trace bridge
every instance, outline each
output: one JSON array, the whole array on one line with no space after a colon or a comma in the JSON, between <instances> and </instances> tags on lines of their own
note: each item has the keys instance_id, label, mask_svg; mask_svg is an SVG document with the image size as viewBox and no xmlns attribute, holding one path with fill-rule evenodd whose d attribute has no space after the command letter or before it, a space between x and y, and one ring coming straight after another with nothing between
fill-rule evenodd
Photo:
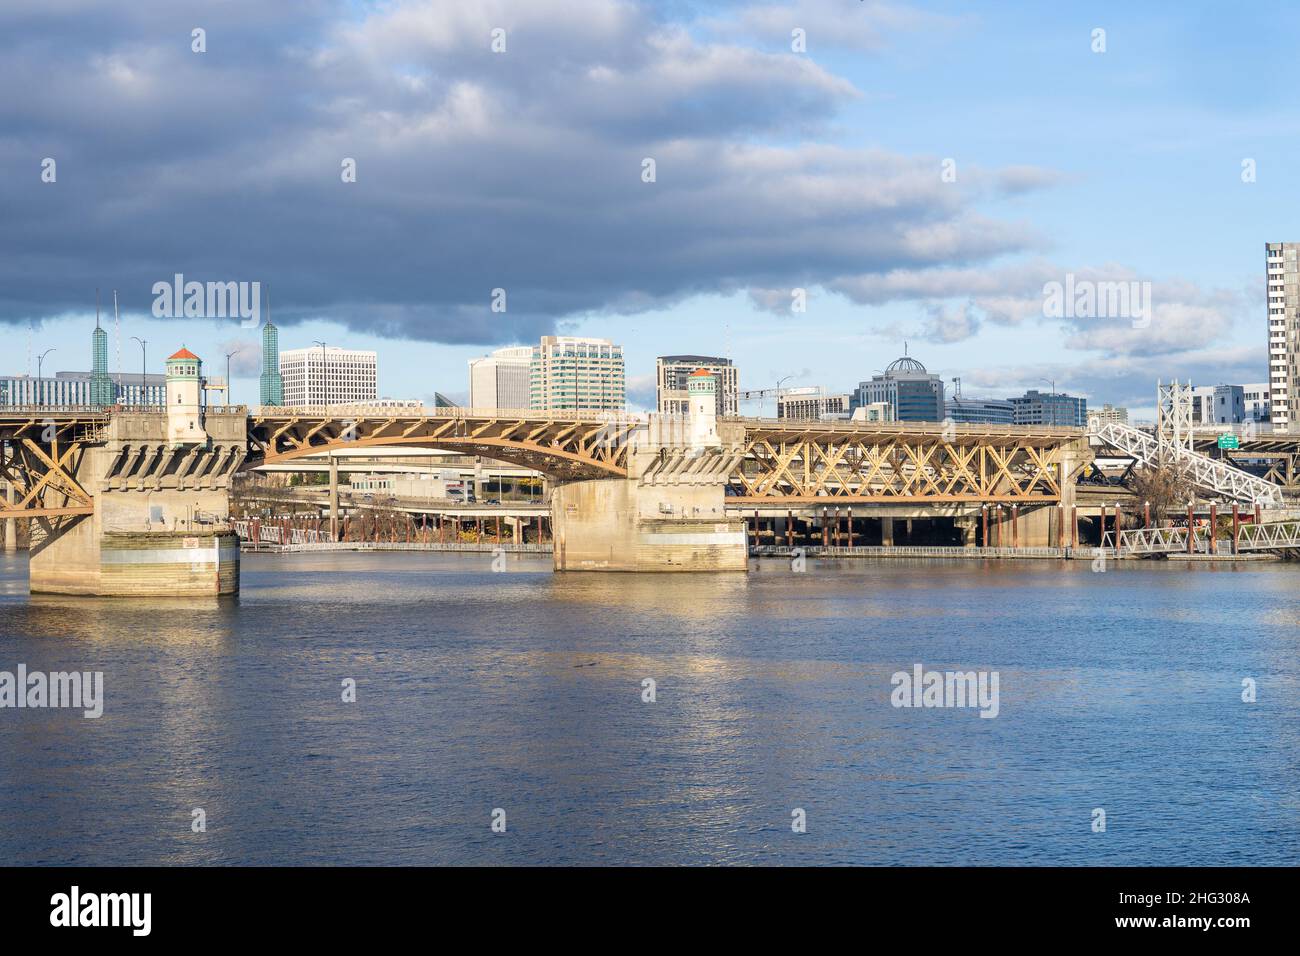
<instances>
[{"instance_id":1,"label":"bridge","mask_svg":"<svg viewBox=\"0 0 1300 956\"><path fill-rule=\"evenodd\" d=\"M1103 548L1118 557L1130 557L1150 555L1190 554L1213 555L1217 553L1238 554L1249 552L1277 552L1300 551L1300 521L1291 521L1242 524L1234 519L1231 534L1223 533L1213 523L1202 525L1191 524L1172 527L1155 527L1120 531L1117 538L1114 532L1107 532L1103 539Z\"/></svg>"},{"instance_id":2,"label":"bridge","mask_svg":"<svg viewBox=\"0 0 1300 956\"><path fill-rule=\"evenodd\" d=\"M941 515L958 525L964 544L1030 547L1068 545L1067 514L1074 519L1076 481L1093 457L1090 438L1150 463L1164 452L1135 430L913 423L721 418L703 400L684 418L528 411L331 406L292 408L202 407L194 404L148 408L41 408L0 410L0 476L10 488L0 519L32 519L33 588L111 594L106 581L143 589L144 567L203 566L203 586L220 590L222 556L239 547L229 530L229 491L235 473L337 459L337 455L378 449L429 450L484 457L540 472L552 481L550 511L557 569L742 569L750 520L788 538L799 521L819 523L825 539L832 508L837 536L843 511L851 542L856 521L879 520L881 543L893 543L889 522ZM1279 485L1188 450L1196 484L1206 496L1279 505ZM1285 441L1300 449L1300 437L1270 436L1268 454L1281 455ZM331 464L331 509L337 514L337 465Z\"/></svg>"}]
</instances>

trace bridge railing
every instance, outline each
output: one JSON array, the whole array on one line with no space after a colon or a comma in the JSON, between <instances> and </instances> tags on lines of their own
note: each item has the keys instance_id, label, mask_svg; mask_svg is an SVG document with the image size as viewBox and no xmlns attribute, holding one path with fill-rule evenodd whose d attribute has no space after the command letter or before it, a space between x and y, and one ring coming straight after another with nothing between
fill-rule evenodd
<instances>
[{"instance_id":1,"label":"bridge railing","mask_svg":"<svg viewBox=\"0 0 1300 956\"><path fill-rule=\"evenodd\" d=\"M750 555L757 557L791 557L799 551L809 557L901 557L924 558L968 558L991 557L1024 558L1061 558L1069 556L1070 549L1044 546L1010 547L923 546L895 545L841 546L805 545L760 545L749 547Z\"/></svg>"},{"instance_id":2,"label":"bridge railing","mask_svg":"<svg viewBox=\"0 0 1300 956\"><path fill-rule=\"evenodd\" d=\"M643 414L608 410L555 410L455 407L397 406L377 404L331 404L326 405L278 406L250 406L247 413L253 416L277 418L291 417L374 418L387 417L409 419L417 418L440 419L518 419L544 421L586 422L605 421L620 423L645 422L647 417Z\"/></svg>"},{"instance_id":3,"label":"bridge railing","mask_svg":"<svg viewBox=\"0 0 1300 956\"><path fill-rule=\"evenodd\" d=\"M1109 531L1103 535L1102 546L1121 557L1130 555L1184 553L1189 552L1188 531L1186 526L1165 528L1150 528L1123 530L1119 532L1117 551L1115 532ZM1238 551L1283 551L1300 549L1300 521L1241 524L1237 531L1236 544ZM1233 544L1232 532L1225 529L1212 529L1207 525L1194 527L1190 554L1210 554L1210 543L1213 538L1216 553L1224 554L1231 553Z\"/></svg>"},{"instance_id":4,"label":"bridge railing","mask_svg":"<svg viewBox=\"0 0 1300 956\"><path fill-rule=\"evenodd\" d=\"M114 406L85 405L73 404L27 404L23 405L0 405L0 415L40 415L50 413L102 416L110 413ZM160 410L163 406L153 406L154 411Z\"/></svg>"},{"instance_id":5,"label":"bridge railing","mask_svg":"<svg viewBox=\"0 0 1300 956\"><path fill-rule=\"evenodd\" d=\"M254 528L256 528L256 541L264 544L287 545L292 544L329 543L328 532L294 527L286 527L278 522L255 523L245 519L231 521L232 527L241 540L254 540Z\"/></svg>"}]
</instances>

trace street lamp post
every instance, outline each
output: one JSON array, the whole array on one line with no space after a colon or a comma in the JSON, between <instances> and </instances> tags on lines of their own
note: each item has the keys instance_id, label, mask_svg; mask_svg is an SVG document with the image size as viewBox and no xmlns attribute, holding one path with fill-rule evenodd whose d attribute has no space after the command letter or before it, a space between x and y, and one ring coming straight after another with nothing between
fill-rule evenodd
<instances>
[{"instance_id":1,"label":"street lamp post","mask_svg":"<svg viewBox=\"0 0 1300 956\"><path fill-rule=\"evenodd\" d=\"M775 398L777 410L777 417L780 418L780 411L781 387L784 382L789 380L793 375L791 374L778 379L775 390Z\"/></svg>"},{"instance_id":2,"label":"street lamp post","mask_svg":"<svg viewBox=\"0 0 1300 956\"><path fill-rule=\"evenodd\" d=\"M41 400L44 389L41 383L42 379L42 366L45 356L52 352L58 350L53 347L40 354L37 360L38 372L36 384L37 394L36 396L37 400L36 404L40 405L47 404Z\"/></svg>"},{"instance_id":3,"label":"street lamp post","mask_svg":"<svg viewBox=\"0 0 1300 956\"><path fill-rule=\"evenodd\" d=\"M146 351L147 341L135 336L130 337L141 345L142 353L142 362L141 385L139 400L139 404L142 406L147 404L146 397L147 349Z\"/></svg>"},{"instance_id":4,"label":"street lamp post","mask_svg":"<svg viewBox=\"0 0 1300 956\"><path fill-rule=\"evenodd\" d=\"M226 403L227 407L233 405L232 396L231 361L232 356L241 352L244 346L240 345L233 352L225 354L226 362L226 395L227 399Z\"/></svg>"},{"instance_id":5,"label":"street lamp post","mask_svg":"<svg viewBox=\"0 0 1300 956\"><path fill-rule=\"evenodd\" d=\"M1048 383L1051 387L1052 403L1052 422L1054 428L1057 424L1057 413L1056 390L1054 379L1040 378L1040 381Z\"/></svg>"}]
</instances>

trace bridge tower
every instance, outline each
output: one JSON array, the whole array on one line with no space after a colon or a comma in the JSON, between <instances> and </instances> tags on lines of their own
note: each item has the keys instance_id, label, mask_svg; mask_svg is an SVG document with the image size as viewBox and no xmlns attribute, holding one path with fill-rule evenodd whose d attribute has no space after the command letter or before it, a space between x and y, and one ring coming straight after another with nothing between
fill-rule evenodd
<instances>
[{"instance_id":1,"label":"bridge tower","mask_svg":"<svg viewBox=\"0 0 1300 956\"><path fill-rule=\"evenodd\" d=\"M717 377L705 369L698 369L688 377L690 437L691 447L701 449L720 446L721 441L717 433Z\"/></svg>"},{"instance_id":2,"label":"bridge tower","mask_svg":"<svg viewBox=\"0 0 1300 956\"><path fill-rule=\"evenodd\" d=\"M246 417L243 409L205 412L200 402L201 360L184 347L167 360L166 407L146 410L113 409L93 423L50 429L49 439L26 439L34 460L43 461L59 489L51 509L36 512L31 525L30 589L34 592L115 596L215 596L238 591L239 543L228 522L229 479L247 455Z\"/></svg>"},{"instance_id":3,"label":"bridge tower","mask_svg":"<svg viewBox=\"0 0 1300 956\"><path fill-rule=\"evenodd\" d=\"M186 348L182 348L167 359L165 386L168 441L174 446L198 444L206 444L208 440L203 421L203 410L200 398L202 363L200 358Z\"/></svg>"},{"instance_id":4,"label":"bridge tower","mask_svg":"<svg viewBox=\"0 0 1300 956\"><path fill-rule=\"evenodd\" d=\"M1175 380L1166 385L1157 381L1157 433L1160 438L1175 446L1193 450L1194 446L1193 417L1193 394L1190 380L1184 385Z\"/></svg>"}]
</instances>

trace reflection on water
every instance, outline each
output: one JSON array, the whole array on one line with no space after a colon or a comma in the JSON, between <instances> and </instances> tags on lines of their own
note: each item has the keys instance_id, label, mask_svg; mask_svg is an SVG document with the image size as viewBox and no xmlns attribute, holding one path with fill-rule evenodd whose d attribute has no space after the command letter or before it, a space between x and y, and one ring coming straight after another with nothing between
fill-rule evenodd
<instances>
[{"instance_id":1,"label":"reflection on water","mask_svg":"<svg viewBox=\"0 0 1300 956\"><path fill-rule=\"evenodd\" d=\"M25 558L0 557L0 670L104 670L106 715L93 721L67 711L0 709L0 855L17 863L1148 863L1295 863L1300 855L1298 634L1300 566L1278 564L1196 567L1141 563L1092 574L1089 562L812 562L804 575L772 560L747 576L552 574L545 559L512 557L508 574L492 574L490 555L341 554L322 556L245 556L242 595L225 601L122 601L26 595ZM1000 672L1001 716L987 721L972 710L892 709L890 674L913 666ZM508 834L490 833L491 808L507 810ZM808 833L790 833L792 808L808 811ZM1091 810L1107 809L1108 833L1091 833ZM1258 681L1258 703L1240 701L1242 678ZM207 833L190 832L191 810L206 810ZM341 701L343 679L356 679L357 703ZM643 678L655 679L657 701L641 702Z\"/></svg>"}]
</instances>

